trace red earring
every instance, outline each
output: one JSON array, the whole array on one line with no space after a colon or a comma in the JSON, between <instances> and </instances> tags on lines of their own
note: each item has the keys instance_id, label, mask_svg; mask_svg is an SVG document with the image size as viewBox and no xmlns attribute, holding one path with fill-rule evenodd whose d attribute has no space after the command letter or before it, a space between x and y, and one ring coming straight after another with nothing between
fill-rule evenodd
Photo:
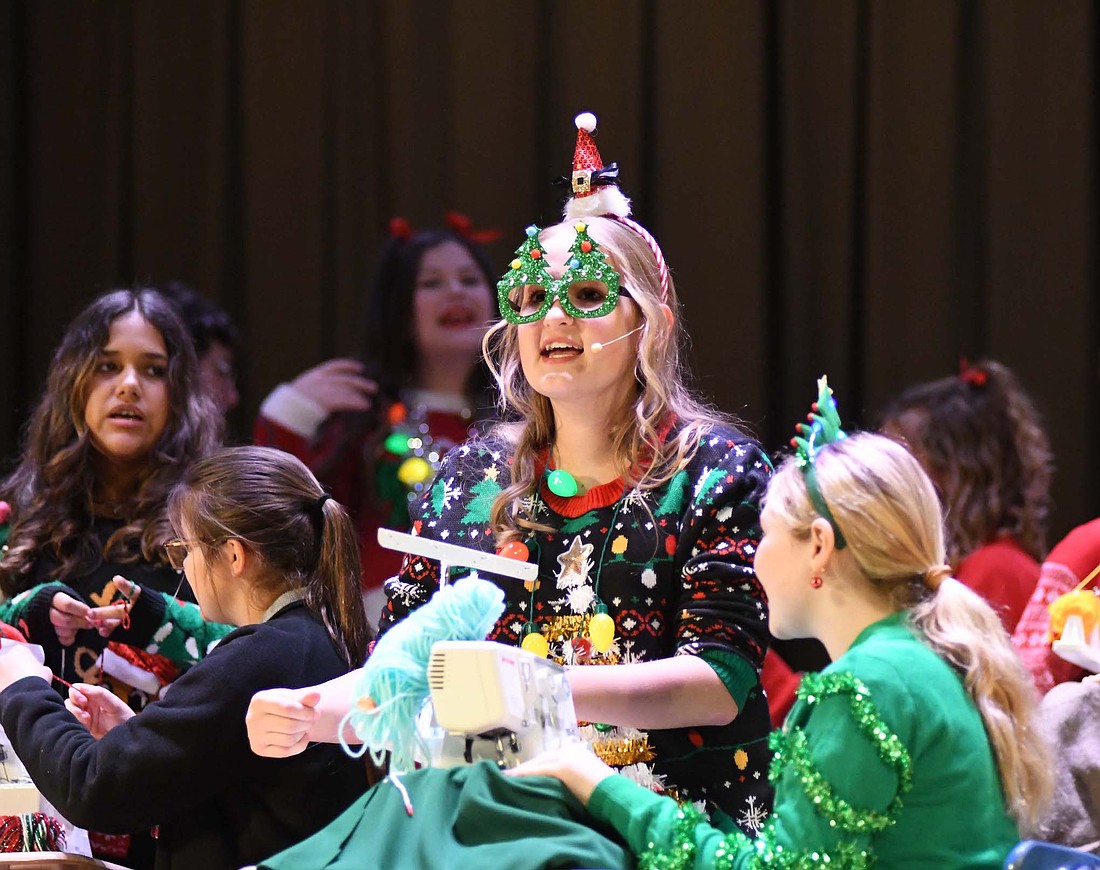
<instances>
[{"instance_id":1,"label":"red earring","mask_svg":"<svg viewBox=\"0 0 1100 870\"><path fill-rule=\"evenodd\" d=\"M810 580L810 586L814 589L819 589L823 584L823 579L819 576L813 576Z\"/></svg>"}]
</instances>

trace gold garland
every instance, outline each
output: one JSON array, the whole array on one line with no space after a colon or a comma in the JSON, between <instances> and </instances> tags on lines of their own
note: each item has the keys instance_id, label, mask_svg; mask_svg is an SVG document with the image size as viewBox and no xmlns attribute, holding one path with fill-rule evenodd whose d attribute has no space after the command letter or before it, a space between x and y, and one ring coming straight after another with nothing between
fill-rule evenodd
<instances>
[{"instance_id":1,"label":"gold garland","mask_svg":"<svg viewBox=\"0 0 1100 870\"><path fill-rule=\"evenodd\" d=\"M647 763L654 760L657 755L649 744L648 735L643 734L637 737L623 738L614 738L604 741L594 742L592 746L595 753L604 763L614 767L624 767L639 763Z\"/></svg>"}]
</instances>

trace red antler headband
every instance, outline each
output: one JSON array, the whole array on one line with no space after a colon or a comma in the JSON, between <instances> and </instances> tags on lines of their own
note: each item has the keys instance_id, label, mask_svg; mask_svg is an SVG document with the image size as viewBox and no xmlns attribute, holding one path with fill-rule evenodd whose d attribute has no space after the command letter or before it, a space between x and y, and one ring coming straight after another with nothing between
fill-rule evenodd
<instances>
[{"instance_id":1,"label":"red antler headband","mask_svg":"<svg viewBox=\"0 0 1100 870\"><path fill-rule=\"evenodd\" d=\"M502 234L496 229L474 229L470 218L461 212L449 211L445 214L444 223L449 229L469 242L479 244L487 244L498 240ZM414 233L414 229L404 217L395 216L390 219L388 226L388 232L391 237L407 241Z\"/></svg>"},{"instance_id":2,"label":"red antler headband","mask_svg":"<svg viewBox=\"0 0 1100 870\"><path fill-rule=\"evenodd\" d=\"M662 301L667 303L670 285L670 273L662 251L656 240L649 231L629 217L631 210L630 201L617 186L619 171L616 163L604 165L593 137L597 123L596 116L588 111L576 116L575 121L578 130L571 175L562 181L571 185L573 196L566 201L563 212L565 218L570 219L602 216L614 219L631 229L643 239L653 255L658 268Z\"/></svg>"},{"instance_id":3,"label":"red antler headband","mask_svg":"<svg viewBox=\"0 0 1100 870\"><path fill-rule=\"evenodd\" d=\"M985 370L971 366L967 357L961 356L960 361L958 379L969 384L976 387L985 387L988 381L988 374Z\"/></svg>"}]
</instances>

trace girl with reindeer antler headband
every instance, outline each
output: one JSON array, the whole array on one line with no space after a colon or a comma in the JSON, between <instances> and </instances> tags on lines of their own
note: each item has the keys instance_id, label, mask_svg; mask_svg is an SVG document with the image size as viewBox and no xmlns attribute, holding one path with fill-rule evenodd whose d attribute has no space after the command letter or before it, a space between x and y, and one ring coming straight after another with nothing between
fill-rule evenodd
<instances>
[{"instance_id":1,"label":"girl with reindeer antler headband","mask_svg":"<svg viewBox=\"0 0 1100 870\"><path fill-rule=\"evenodd\" d=\"M379 526L408 530L410 500L420 497L447 450L471 436L472 426L491 409L487 371L480 361L480 342L493 314L492 269L484 245L498 237L496 231L473 229L467 216L449 211L442 228L414 230L404 218L393 218L364 309L365 342L361 359L331 358L275 389L263 402L254 435L256 443L279 447L301 458L343 504L348 505L359 527L364 592L370 620L375 623L385 599L381 583L400 569L400 555L378 546L376 533Z\"/></svg>"}]
</instances>

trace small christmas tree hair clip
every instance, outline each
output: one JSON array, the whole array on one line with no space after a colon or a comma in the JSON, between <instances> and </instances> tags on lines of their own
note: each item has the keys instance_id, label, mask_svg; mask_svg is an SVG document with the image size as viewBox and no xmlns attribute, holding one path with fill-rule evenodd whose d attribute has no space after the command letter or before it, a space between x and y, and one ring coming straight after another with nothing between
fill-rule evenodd
<instances>
[{"instance_id":1,"label":"small christmas tree hair clip","mask_svg":"<svg viewBox=\"0 0 1100 870\"><path fill-rule=\"evenodd\" d=\"M818 397L807 417L808 422L796 424L796 436L790 440L795 450L795 462L803 473L809 497L814 508L833 528L837 549L843 549L847 543L821 492L816 476L816 460L820 451L830 444L845 439L847 435L841 427L841 423L833 393L827 382L827 376L823 375L818 381Z\"/></svg>"}]
</instances>

